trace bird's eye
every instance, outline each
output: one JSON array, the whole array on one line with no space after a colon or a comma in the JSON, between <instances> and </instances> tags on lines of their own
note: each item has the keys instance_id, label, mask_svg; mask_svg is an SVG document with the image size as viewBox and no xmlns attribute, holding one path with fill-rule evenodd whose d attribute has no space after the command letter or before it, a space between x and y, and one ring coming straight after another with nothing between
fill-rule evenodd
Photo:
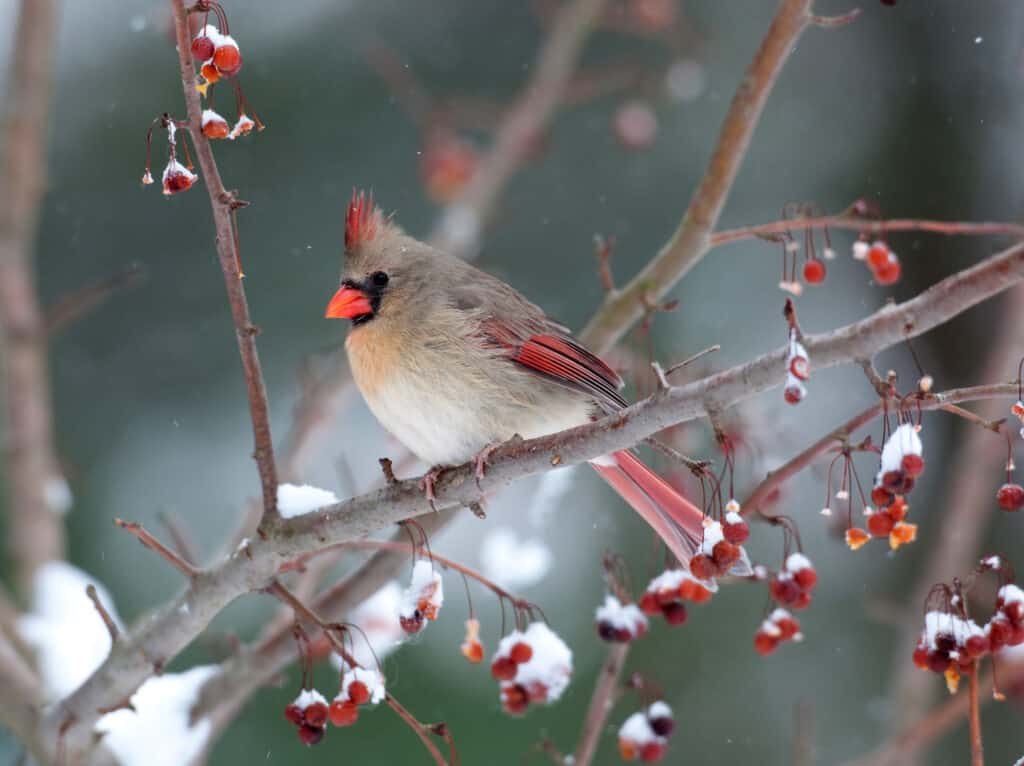
<instances>
[{"instance_id":1,"label":"bird's eye","mask_svg":"<svg viewBox=\"0 0 1024 766\"><path fill-rule=\"evenodd\" d=\"M376 271L371 276L371 280L374 285L378 287L384 287L388 284L389 280L388 274L382 271Z\"/></svg>"}]
</instances>

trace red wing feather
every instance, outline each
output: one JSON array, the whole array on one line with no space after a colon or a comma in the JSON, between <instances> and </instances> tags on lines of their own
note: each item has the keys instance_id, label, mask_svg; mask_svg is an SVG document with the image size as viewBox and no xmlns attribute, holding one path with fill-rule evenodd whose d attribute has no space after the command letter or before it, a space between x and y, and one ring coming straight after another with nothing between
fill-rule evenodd
<instances>
[{"instance_id":1,"label":"red wing feather","mask_svg":"<svg viewBox=\"0 0 1024 766\"><path fill-rule=\"evenodd\" d=\"M569 338L545 334L538 334L530 337L509 355L512 360L542 375L562 384L589 394L604 403L624 408L627 404L618 392L622 382L618 374L600 359Z\"/></svg>"}]
</instances>

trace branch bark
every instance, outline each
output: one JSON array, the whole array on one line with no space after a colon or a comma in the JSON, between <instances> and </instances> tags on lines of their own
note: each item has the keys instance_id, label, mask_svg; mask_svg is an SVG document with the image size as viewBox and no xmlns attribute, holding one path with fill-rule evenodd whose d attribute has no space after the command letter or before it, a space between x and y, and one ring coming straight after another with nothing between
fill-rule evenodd
<instances>
[{"instance_id":1,"label":"branch bark","mask_svg":"<svg viewBox=\"0 0 1024 766\"><path fill-rule=\"evenodd\" d=\"M20 8L9 70L2 168L4 181L0 186L0 331L5 352L5 379L8 432L6 471L9 488L9 550L22 596L29 596L35 570L47 561L63 558L65 543L61 517L48 506L45 486L56 474L57 461L53 444L46 329L36 293L33 254L46 175L46 142L54 60L57 9L55 0L23 0Z\"/></svg>"},{"instance_id":2,"label":"branch bark","mask_svg":"<svg viewBox=\"0 0 1024 766\"><path fill-rule=\"evenodd\" d=\"M610 713L617 699L617 693L629 648L629 643L613 644L609 650L608 655L602 667L593 693L579 741L576 749L573 763L577 766L590 766L597 751L600 739Z\"/></svg>"},{"instance_id":3,"label":"branch bark","mask_svg":"<svg viewBox=\"0 0 1024 766\"><path fill-rule=\"evenodd\" d=\"M626 287L607 294L603 305L581 334L581 341L596 353L604 353L618 341L630 326L644 316L645 299L656 304L711 248L711 236L746 153L770 92L799 37L811 22L810 10L814 0L783 0L763 41L734 96L719 135L719 139L707 169L676 232L647 265Z\"/></svg>"},{"instance_id":4,"label":"branch bark","mask_svg":"<svg viewBox=\"0 0 1024 766\"><path fill-rule=\"evenodd\" d=\"M277 477L270 425L267 395L255 340L259 330L252 322L240 270L239 242L234 216L238 201L234 193L225 188L209 142L201 129L202 104L196 86L196 75L191 54L189 25L184 0L169 0L174 21L178 57L190 132L200 169L209 194L216 233L216 248L226 287L245 379L254 439L254 454L260 479L263 505L263 524L275 524L279 518L277 510Z\"/></svg>"},{"instance_id":5,"label":"branch bark","mask_svg":"<svg viewBox=\"0 0 1024 766\"><path fill-rule=\"evenodd\" d=\"M76 721L64 737L70 764L89 746L89 733L101 707L128 696L159 665L165 664L198 635L218 612L244 593L264 588L281 568L302 555L377 532L400 520L430 513L418 479L409 479L290 520L271 529L266 540L256 540L212 568L198 573L187 590L112 649L111 655L86 683L46 716L50 731L56 732L67 719ZM680 387L664 390L622 411L581 427L541 438L504 445L493 454L486 476L477 483L471 463L443 474L435 486L437 507L446 508L469 504L523 476L585 461L633 445L666 427L717 411L781 383L785 376L785 347L749 362ZM903 305L887 306L866 319L826 334L804 337L818 368L860 359L926 331L1024 279L1024 245L1018 245L944 280ZM959 396L1015 396L1015 384L961 392ZM922 408L932 408L962 400L950 394L923 401Z\"/></svg>"}]
</instances>

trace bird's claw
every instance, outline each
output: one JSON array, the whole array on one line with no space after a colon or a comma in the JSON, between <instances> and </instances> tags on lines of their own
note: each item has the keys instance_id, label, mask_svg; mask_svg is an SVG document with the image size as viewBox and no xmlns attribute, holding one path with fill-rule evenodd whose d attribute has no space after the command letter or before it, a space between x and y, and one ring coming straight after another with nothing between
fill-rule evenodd
<instances>
[{"instance_id":1,"label":"bird's claw","mask_svg":"<svg viewBox=\"0 0 1024 766\"><path fill-rule=\"evenodd\" d=\"M482 489L480 483L485 475L490 456L501 446L497 443L486 445L474 458L474 473L476 482L478 489Z\"/></svg>"},{"instance_id":2,"label":"bird's claw","mask_svg":"<svg viewBox=\"0 0 1024 766\"><path fill-rule=\"evenodd\" d=\"M427 499L431 509L435 512L437 511L436 504L435 486L437 481L443 473L447 470L447 466L439 465L435 465L429 469L420 480L420 487Z\"/></svg>"}]
</instances>

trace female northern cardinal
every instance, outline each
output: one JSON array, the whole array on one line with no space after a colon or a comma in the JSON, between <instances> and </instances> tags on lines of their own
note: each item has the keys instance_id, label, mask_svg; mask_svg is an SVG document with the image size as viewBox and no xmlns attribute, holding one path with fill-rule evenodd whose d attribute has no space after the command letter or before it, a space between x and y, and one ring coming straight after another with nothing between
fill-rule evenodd
<instances>
[{"instance_id":1,"label":"female northern cardinal","mask_svg":"<svg viewBox=\"0 0 1024 766\"><path fill-rule=\"evenodd\" d=\"M570 332L504 282L406 235L374 206L372 197L354 193L346 217L344 266L339 287L326 309L326 317L352 320L346 347L354 379L372 412L387 430L436 472L444 465L457 465L476 457L478 472L494 446L513 437L533 438L584 424L596 417L627 406L619 391L623 384L617 373L573 339ZM684 565L688 563L703 535L703 513L628 451L619 451L590 462L600 475L646 520ZM430 479L425 486L432 499Z\"/></svg>"}]
</instances>

